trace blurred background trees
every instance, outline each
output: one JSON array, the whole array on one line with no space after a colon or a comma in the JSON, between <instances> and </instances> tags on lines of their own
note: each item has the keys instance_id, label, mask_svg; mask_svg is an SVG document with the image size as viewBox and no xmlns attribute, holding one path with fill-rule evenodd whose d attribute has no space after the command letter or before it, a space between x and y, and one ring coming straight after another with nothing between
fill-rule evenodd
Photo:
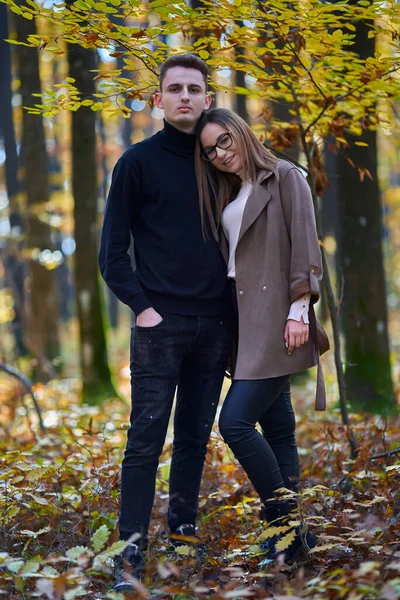
<instances>
[{"instance_id":1,"label":"blurred background trees","mask_svg":"<svg viewBox=\"0 0 400 600\"><path fill-rule=\"evenodd\" d=\"M342 282L342 324L345 337L346 369L345 373L348 395L355 408L379 411L393 396L389 350L385 273L383 260L382 237L384 233L381 197L378 176L378 139L376 115L367 116L360 122L361 128L360 136L350 135L346 136L348 147L336 157L337 180L338 184L337 194L339 218L339 276ZM373 21L355 22L354 50L363 61L375 57L376 47L375 36L369 36ZM374 109L378 112L379 108L377 104Z\"/></svg>"},{"instance_id":2,"label":"blurred background trees","mask_svg":"<svg viewBox=\"0 0 400 600\"><path fill-rule=\"evenodd\" d=\"M26 301L24 305L24 339L29 352L35 360L35 369L48 378L55 376L54 365L60 354L58 330L58 302L54 269L46 268L44 252L51 253L55 250L51 235L51 227L46 217L45 207L49 201L49 174L43 116L31 114L28 110L23 110L20 137L20 171L21 183L24 195L22 206L23 229L25 234L24 247L32 250L26 254L28 271L26 282ZM27 45L17 45L16 50L16 73L20 83L19 90L22 106L29 107L32 103L32 94L41 94L41 82L39 68L39 55L37 51L33 53ZM36 23L34 19L30 20L14 15L15 32L19 40L36 34Z\"/></svg>"},{"instance_id":3,"label":"blurred background trees","mask_svg":"<svg viewBox=\"0 0 400 600\"><path fill-rule=\"evenodd\" d=\"M97 224L99 188L98 183L98 158L96 150L96 113L86 106L82 106L80 110L72 112L71 127L72 178L74 234L76 248L74 266L74 276L77 313L79 328L79 351L83 391L83 398L90 403L95 403L103 396L115 394L111 381L107 352L100 286L98 275L97 254L98 237L99 233ZM97 54L93 48L85 48L77 44L69 44L67 50L70 77L74 79L83 96L89 98L96 92L93 72L97 66Z\"/></svg>"}]
</instances>

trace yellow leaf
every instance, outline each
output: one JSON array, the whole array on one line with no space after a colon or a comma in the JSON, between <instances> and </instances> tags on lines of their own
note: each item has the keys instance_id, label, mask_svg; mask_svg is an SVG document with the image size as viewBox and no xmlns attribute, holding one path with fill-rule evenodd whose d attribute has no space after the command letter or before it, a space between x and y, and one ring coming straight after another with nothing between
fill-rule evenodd
<instances>
[{"instance_id":1,"label":"yellow leaf","mask_svg":"<svg viewBox=\"0 0 400 600\"><path fill-rule=\"evenodd\" d=\"M179 555L195 557L196 556L196 552L195 548L192 547L187 545L182 545L184 546L180 546L175 549L175 553L179 554Z\"/></svg>"},{"instance_id":2,"label":"yellow leaf","mask_svg":"<svg viewBox=\"0 0 400 600\"><path fill-rule=\"evenodd\" d=\"M275 547L277 552L284 552L292 543L295 539L296 535L296 533L295 529L292 529L289 533L282 537L277 543Z\"/></svg>"},{"instance_id":3,"label":"yellow leaf","mask_svg":"<svg viewBox=\"0 0 400 600\"><path fill-rule=\"evenodd\" d=\"M20 508L17 506L11 506L7 511L6 515L3 516L4 519L6 523L10 521L12 519L20 512Z\"/></svg>"},{"instance_id":4,"label":"yellow leaf","mask_svg":"<svg viewBox=\"0 0 400 600\"><path fill-rule=\"evenodd\" d=\"M30 473L27 473L26 477L28 481L33 482L43 478L46 474L48 470L44 467L45 468L32 468L32 466L29 472Z\"/></svg>"},{"instance_id":5,"label":"yellow leaf","mask_svg":"<svg viewBox=\"0 0 400 600\"><path fill-rule=\"evenodd\" d=\"M364 147L368 147L368 143L362 142L354 142L355 145Z\"/></svg>"},{"instance_id":6,"label":"yellow leaf","mask_svg":"<svg viewBox=\"0 0 400 600\"><path fill-rule=\"evenodd\" d=\"M200 57L205 60L208 58L209 58L209 52L205 50L201 50L199 53Z\"/></svg>"},{"instance_id":7,"label":"yellow leaf","mask_svg":"<svg viewBox=\"0 0 400 600\"><path fill-rule=\"evenodd\" d=\"M276 535L281 535L279 534L285 533L289 530L289 526L272 527L274 526L268 528L258 537L258 541L264 541L265 539L269 539Z\"/></svg>"},{"instance_id":8,"label":"yellow leaf","mask_svg":"<svg viewBox=\"0 0 400 600\"><path fill-rule=\"evenodd\" d=\"M265 66L262 60L256 57L253 57L252 60L255 64L262 68L266 67Z\"/></svg>"},{"instance_id":9,"label":"yellow leaf","mask_svg":"<svg viewBox=\"0 0 400 600\"><path fill-rule=\"evenodd\" d=\"M93 547L96 552L99 552L103 548L107 541L110 535L110 532L106 525L102 525L94 533L91 538L91 542Z\"/></svg>"},{"instance_id":10,"label":"yellow leaf","mask_svg":"<svg viewBox=\"0 0 400 600\"><path fill-rule=\"evenodd\" d=\"M40 505L46 506L50 503L46 500L46 498L35 495L32 495L32 497L35 501L36 503Z\"/></svg>"},{"instance_id":11,"label":"yellow leaf","mask_svg":"<svg viewBox=\"0 0 400 600\"><path fill-rule=\"evenodd\" d=\"M320 546L316 546L309 551L309 553L314 553L321 552L335 548L339 547L338 546L337 544L331 543L332 544L327 544Z\"/></svg>"}]
</instances>

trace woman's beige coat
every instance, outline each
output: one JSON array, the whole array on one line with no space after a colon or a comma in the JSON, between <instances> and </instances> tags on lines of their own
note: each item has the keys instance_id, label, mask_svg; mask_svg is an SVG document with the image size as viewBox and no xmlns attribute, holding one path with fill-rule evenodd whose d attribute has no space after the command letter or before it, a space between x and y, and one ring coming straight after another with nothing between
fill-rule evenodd
<instances>
[{"instance_id":1,"label":"woman's beige coat","mask_svg":"<svg viewBox=\"0 0 400 600\"><path fill-rule=\"evenodd\" d=\"M316 230L312 198L308 184L302 173L289 162L279 161L273 171L265 171L254 186L245 206L235 257L236 289L239 315L237 349L233 358L233 378L248 380L276 377L297 372L318 364L316 410L325 410L325 389L319 355L329 348L328 338L316 319L313 306L319 297L319 283L322 277L321 255ZM307 293L311 293L309 317L310 323L310 340L289 356L285 345L284 330L291 303ZM229 254L228 242L222 232L221 249L227 262Z\"/></svg>"}]
</instances>

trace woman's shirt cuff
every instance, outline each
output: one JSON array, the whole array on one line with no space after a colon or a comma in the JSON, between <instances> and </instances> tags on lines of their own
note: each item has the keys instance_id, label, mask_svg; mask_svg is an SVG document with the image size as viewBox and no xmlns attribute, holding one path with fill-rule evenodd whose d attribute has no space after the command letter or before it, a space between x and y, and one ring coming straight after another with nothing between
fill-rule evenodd
<instances>
[{"instance_id":1,"label":"woman's shirt cuff","mask_svg":"<svg viewBox=\"0 0 400 600\"><path fill-rule=\"evenodd\" d=\"M294 302L292 303L287 320L291 319L300 322L302 316L305 324L309 324L308 313L310 301L311 294L305 294Z\"/></svg>"}]
</instances>

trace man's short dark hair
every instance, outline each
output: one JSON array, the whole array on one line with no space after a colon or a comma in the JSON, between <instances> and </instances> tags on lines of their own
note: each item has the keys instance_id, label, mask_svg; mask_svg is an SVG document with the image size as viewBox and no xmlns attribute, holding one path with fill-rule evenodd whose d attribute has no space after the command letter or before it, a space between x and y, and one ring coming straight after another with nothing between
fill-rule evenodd
<instances>
[{"instance_id":1,"label":"man's short dark hair","mask_svg":"<svg viewBox=\"0 0 400 600\"><path fill-rule=\"evenodd\" d=\"M161 92L162 90L163 81L168 70L175 67L182 67L190 69L194 69L200 71L203 76L206 91L207 91L208 81L207 82L208 73L208 69L206 63L202 59L197 56L193 54L182 54L169 57L160 67L159 82L159 87Z\"/></svg>"}]
</instances>

